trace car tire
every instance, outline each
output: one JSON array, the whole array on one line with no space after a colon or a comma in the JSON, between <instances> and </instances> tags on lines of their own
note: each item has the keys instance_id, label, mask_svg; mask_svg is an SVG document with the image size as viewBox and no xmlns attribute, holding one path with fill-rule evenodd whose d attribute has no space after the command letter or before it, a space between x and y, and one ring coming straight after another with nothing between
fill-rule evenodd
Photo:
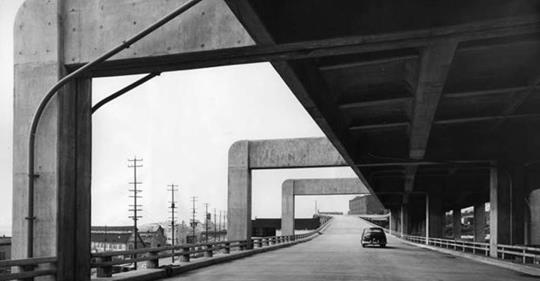
<instances>
[{"instance_id":1,"label":"car tire","mask_svg":"<svg viewBox=\"0 0 540 281\"><path fill-rule=\"evenodd\" d=\"M381 244L379 245L381 249L382 248L383 248L387 245L385 244Z\"/></svg>"},{"instance_id":2,"label":"car tire","mask_svg":"<svg viewBox=\"0 0 540 281\"><path fill-rule=\"evenodd\" d=\"M366 246L366 244L362 244L362 247L365 248Z\"/></svg>"}]
</instances>

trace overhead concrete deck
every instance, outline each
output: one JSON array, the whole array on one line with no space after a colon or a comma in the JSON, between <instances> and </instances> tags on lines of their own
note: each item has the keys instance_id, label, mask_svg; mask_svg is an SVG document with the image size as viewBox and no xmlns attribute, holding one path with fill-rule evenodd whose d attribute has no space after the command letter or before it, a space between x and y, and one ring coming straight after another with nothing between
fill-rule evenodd
<instances>
[{"instance_id":1,"label":"overhead concrete deck","mask_svg":"<svg viewBox=\"0 0 540 281\"><path fill-rule=\"evenodd\" d=\"M362 228L370 226L357 218L350 216L336 216L330 227L326 230L324 234L311 241L288 248L260 254L255 256L189 272L177 277L164 279L168 281L181 280L189 281L194 280L246 281L301 280L356 280L374 280L427 281L439 280L454 281L481 281L485 280L504 281L513 280L518 281L533 280L537 279L512 271L462 258L418 248L401 242L390 236L387 248L361 248L360 239Z\"/></svg>"}]
</instances>

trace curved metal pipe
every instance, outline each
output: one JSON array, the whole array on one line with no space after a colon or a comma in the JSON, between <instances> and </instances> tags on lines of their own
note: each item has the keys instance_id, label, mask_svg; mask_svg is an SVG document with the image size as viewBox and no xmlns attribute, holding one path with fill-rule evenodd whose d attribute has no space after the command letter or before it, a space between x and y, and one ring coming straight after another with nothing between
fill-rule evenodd
<instances>
[{"instance_id":1,"label":"curved metal pipe","mask_svg":"<svg viewBox=\"0 0 540 281\"><path fill-rule=\"evenodd\" d=\"M131 84L105 98L92 107L91 112L92 114L100 108L109 102L117 98L131 90L141 85L156 76L160 75L159 71L154 73L151 73L145 76Z\"/></svg>"},{"instance_id":2,"label":"curved metal pipe","mask_svg":"<svg viewBox=\"0 0 540 281\"><path fill-rule=\"evenodd\" d=\"M40 103L32 121L29 139L28 172L28 215L26 218L28 223L27 234L27 257L33 257L33 223L35 219L34 212L34 180L39 176L35 174L35 140L37 128L40 119L46 106L61 88L73 79L78 77L96 65L104 61L130 46L154 31L160 27L203 0L190 0L172 12L160 19L150 26L124 42L118 46L114 48L92 61L79 68L75 71L64 77L55 84L47 93Z\"/></svg>"}]
</instances>

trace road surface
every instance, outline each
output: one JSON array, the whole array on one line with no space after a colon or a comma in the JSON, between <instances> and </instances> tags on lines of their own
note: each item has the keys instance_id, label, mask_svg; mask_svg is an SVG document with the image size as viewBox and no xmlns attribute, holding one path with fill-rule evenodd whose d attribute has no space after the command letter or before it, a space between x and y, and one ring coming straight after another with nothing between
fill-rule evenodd
<instances>
[{"instance_id":1,"label":"road surface","mask_svg":"<svg viewBox=\"0 0 540 281\"><path fill-rule=\"evenodd\" d=\"M260 254L226 263L216 265L185 273L177 277L164 279L170 281L218 281L293 281L362 280L417 281L421 280L430 281L444 280L449 281L469 281L476 280L503 281L540 280L540 279L512 271L462 258L427 250L405 244L396 239L389 237L387 248L362 248L359 242L362 229L368 225L360 219L350 216L337 216L325 233L312 241L281 249Z\"/></svg>"}]
</instances>

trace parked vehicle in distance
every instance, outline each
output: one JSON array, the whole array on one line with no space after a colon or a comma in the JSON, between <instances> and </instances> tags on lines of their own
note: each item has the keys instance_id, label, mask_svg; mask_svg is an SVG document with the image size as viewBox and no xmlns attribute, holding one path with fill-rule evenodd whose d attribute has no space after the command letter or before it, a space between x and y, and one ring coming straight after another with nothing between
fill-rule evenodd
<instances>
[{"instance_id":1,"label":"parked vehicle in distance","mask_svg":"<svg viewBox=\"0 0 540 281\"><path fill-rule=\"evenodd\" d=\"M387 242L386 236L383 229L379 227L370 227L364 229L362 234L361 241L362 247L366 247L368 245L379 245L381 248L386 246Z\"/></svg>"}]
</instances>

